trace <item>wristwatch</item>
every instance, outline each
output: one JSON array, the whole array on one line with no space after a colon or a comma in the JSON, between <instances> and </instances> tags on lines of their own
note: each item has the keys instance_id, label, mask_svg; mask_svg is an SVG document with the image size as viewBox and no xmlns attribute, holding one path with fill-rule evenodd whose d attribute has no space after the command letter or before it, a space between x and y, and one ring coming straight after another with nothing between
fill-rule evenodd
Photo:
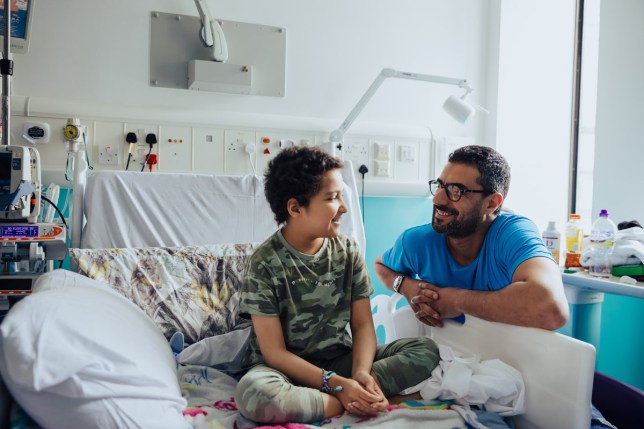
<instances>
[{"instance_id":1,"label":"wristwatch","mask_svg":"<svg viewBox=\"0 0 644 429\"><path fill-rule=\"evenodd\" d=\"M400 294L400 288L405 278L405 276L404 275L400 275L395 277L392 287L393 291Z\"/></svg>"}]
</instances>

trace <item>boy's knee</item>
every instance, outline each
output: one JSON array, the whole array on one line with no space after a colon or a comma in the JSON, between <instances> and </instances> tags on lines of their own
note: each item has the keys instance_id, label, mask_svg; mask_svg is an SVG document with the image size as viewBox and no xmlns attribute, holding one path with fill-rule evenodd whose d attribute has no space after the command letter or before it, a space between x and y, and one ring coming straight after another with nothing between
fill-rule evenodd
<instances>
[{"instance_id":1,"label":"boy's knee","mask_svg":"<svg viewBox=\"0 0 644 429\"><path fill-rule=\"evenodd\" d=\"M429 338L425 337L419 337L415 339L418 345L417 348L419 356L416 362L421 365L425 368L429 368L430 373L439 362L440 358L438 346L435 341Z\"/></svg>"},{"instance_id":2,"label":"boy's knee","mask_svg":"<svg viewBox=\"0 0 644 429\"><path fill-rule=\"evenodd\" d=\"M268 382L264 379L258 379L245 376L239 382L236 387L235 396L238 409L243 416L251 420L259 422L269 422L266 410L275 408L273 402L279 394L275 390L275 383Z\"/></svg>"},{"instance_id":3,"label":"boy's knee","mask_svg":"<svg viewBox=\"0 0 644 429\"><path fill-rule=\"evenodd\" d=\"M400 340L405 342L403 347L404 351L400 355L400 360L399 364L407 368L408 374L413 374L415 378L421 381L429 377L434 368L439 364L440 359L438 347L435 341L427 337L417 337Z\"/></svg>"},{"instance_id":4,"label":"boy's knee","mask_svg":"<svg viewBox=\"0 0 644 429\"><path fill-rule=\"evenodd\" d=\"M313 422L319 420L323 417L323 407L321 397L311 389L291 385L276 377L260 378L242 377L236 388L236 401L239 412L246 418L257 422L268 423L283 423L295 421L306 422Z\"/></svg>"},{"instance_id":5,"label":"boy's knee","mask_svg":"<svg viewBox=\"0 0 644 429\"><path fill-rule=\"evenodd\" d=\"M437 343L433 340L429 338L425 337L420 337L416 339L421 343L422 348L431 359L439 359L439 351Z\"/></svg>"}]
</instances>

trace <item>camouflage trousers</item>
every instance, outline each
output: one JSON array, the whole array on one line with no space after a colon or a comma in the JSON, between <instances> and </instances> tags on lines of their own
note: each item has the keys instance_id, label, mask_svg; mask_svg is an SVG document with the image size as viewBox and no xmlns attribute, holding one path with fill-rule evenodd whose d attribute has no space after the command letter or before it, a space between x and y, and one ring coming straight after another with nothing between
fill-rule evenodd
<instances>
[{"instance_id":1,"label":"camouflage trousers","mask_svg":"<svg viewBox=\"0 0 644 429\"><path fill-rule=\"evenodd\" d=\"M284 374L265 365L261 364L252 368L240 380L236 389L236 403L242 415L251 420L264 423L285 423L289 422L310 423L322 420L324 415L322 392L318 389L296 385ZM434 341L427 337L400 339L385 345L378 345L372 369L381 385L384 395L389 397L417 384L428 378L439 361L438 347ZM344 377L351 378L352 353L350 352L337 358L327 361L316 361L311 363L327 370L331 370ZM323 383L320 378L320 388Z\"/></svg>"}]
</instances>

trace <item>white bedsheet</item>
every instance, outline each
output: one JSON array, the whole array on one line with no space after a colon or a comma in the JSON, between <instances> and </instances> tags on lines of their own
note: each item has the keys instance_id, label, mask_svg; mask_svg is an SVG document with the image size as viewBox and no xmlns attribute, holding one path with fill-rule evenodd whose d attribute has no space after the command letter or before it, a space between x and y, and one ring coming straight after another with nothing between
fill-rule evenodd
<instances>
[{"instance_id":1,"label":"white bedsheet","mask_svg":"<svg viewBox=\"0 0 644 429\"><path fill-rule=\"evenodd\" d=\"M84 201L85 226L82 233L80 248L115 248L155 246L160 247L228 243L248 243L261 242L277 229L272 213L264 195L262 178L254 175L238 176L222 176L170 173L156 173L118 172L96 172L88 180ZM355 179L350 166L344 168L345 193L344 198L349 210L342 218L341 232L356 239L364 256L365 248L365 236Z\"/></svg>"}]
</instances>

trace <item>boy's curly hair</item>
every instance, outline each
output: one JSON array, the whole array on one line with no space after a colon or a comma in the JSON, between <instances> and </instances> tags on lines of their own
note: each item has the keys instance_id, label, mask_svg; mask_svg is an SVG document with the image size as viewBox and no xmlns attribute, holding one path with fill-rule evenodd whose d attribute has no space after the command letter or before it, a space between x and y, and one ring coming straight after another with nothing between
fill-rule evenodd
<instances>
[{"instance_id":1,"label":"boy's curly hair","mask_svg":"<svg viewBox=\"0 0 644 429\"><path fill-rule=\"evenodd\" d=\"M287 203L289 199L295 198L301 206L306 207L310 202L311 197L320 191L325 173L331 170L343 168L343 162L337 158L316 147L296 146L284 149L270 161L264 174L264 190L266 198L274 214L274 218L279 225L286 223L289 217Z\"/></svg>"}]
</instances>

